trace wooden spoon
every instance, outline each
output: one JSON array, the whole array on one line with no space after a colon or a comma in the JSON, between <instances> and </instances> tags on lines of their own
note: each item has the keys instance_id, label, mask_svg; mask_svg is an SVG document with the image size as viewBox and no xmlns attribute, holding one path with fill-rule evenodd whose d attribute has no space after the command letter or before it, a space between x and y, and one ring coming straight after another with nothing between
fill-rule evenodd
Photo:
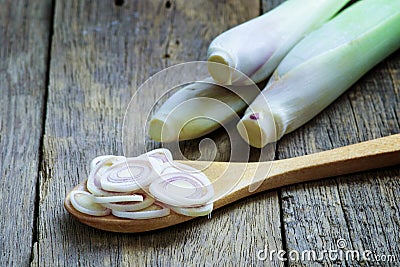
<instances>
[{"instance_id":1,"label":"wooden spoon","mask_svg":"<svg viewBox=\"0 0 400 267\"><path fill-rule=\"evenodd\" d=\"M400 164L400 133L390 136L335 149L299 157L269 162L253 163L208 162L209 166L203 172L213 181L217 181L228 166L236 173L241 176L232 190L214 202L214 209L217 209L235 201L260 192L298 183L367 170ZM142 232L163 228L184 222L196 218L177 214L172 211L170 215L161 218L133 220L118 218L112 215L101 217L90 216L79 212L71 205L69 193L64 202L65 208L75 217L83 223L96 228L108 231L129 233ZM253 178L256 170L265 174L263 182L258 181L260 185L254 192L249 192L249 187L257 183ZM185 161L184 163L198 168L204 166L205 162ZM214 183L214 189L217 195L227 188L219 187L220 183ZM86 180L74 189L85 187Z\"/></svg>"}]
</instances>

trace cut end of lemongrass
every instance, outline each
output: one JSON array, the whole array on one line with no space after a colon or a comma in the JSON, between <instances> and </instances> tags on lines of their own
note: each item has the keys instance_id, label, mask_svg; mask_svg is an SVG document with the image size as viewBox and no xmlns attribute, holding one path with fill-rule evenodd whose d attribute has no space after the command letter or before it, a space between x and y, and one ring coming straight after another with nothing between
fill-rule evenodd
<instances>
[{"instance_id":1,"label":"cut end of lemongrass","mask_svg":"<svg viewBox=\"0 0 400 267\"><path fill-rule=\"evenodd\" d=\"M158 142L170 142L176 140L178 140L178 133L177 133L171 129L165 121L165 120L158 118L152 118L150 122L149 127L149 131L148 131L150 138Z\"/></svg>"},{"instance_id":2,"label":"cut end of lemongrass","mask_svg":"<svg viewBox=\"0 0 400 267\"><path fill-rule=\"evenodd\" d=\"M237 129L242 138L250 145L257 148L261 148L268 144L276 141L276 132L274 120L271 114L266 114L259 112L252 113L248 113L241 119L237 125Z\"/></svg>"},{"instance_id":3,"label":"cut end of lemongrass","mask_svg":"<svg viewBox=\"0 0 400 267\"><path fill-rule=\"evenodd\" d=\"M234 60L225 52L223 51L219 51L213 53L209 55L208 60L209 61L208 68L210 74L215 81L219 83L228 85L232 84L232 74L233 76L232 70L235 66Z\"/></svg>"},{"instance_id":4,"label":"cut end of lemongrass","mask_svg":"<svg viewBox=\"0 0 400 267\"><path fill-rule=\"evenodd\" d=\"M148 131L150 138L158 142L161 142L161 135L164 124L165 123L161 120L156 118L153 118L150 122L149 127L149 131Z\"/></svg>"},{"instance_id":5,"label":"cut end of lemongrass","mask_svg":"<svg viewBox=\"0 0 400 267\"><path fill-rule=\"evenodd\" d=\"M150 121L149 130L149 134L150 138L158 142L171 142L179 140L188 140L197 138L202 136L218 128L220 125L213 120L205 117L201 117L188 121L185 125L180 125L183 123L174 121L171 117L166 120L163 120L158 118L154 118Z\"/></svg>"},{"instance_id":6,"label":"cut end of lemongrass","mask_svg":"<svg viewBox=\"0 0 400 267\"><path fill-rule=\"evenodd\" d=\"M214 121L214 120L204 117L200 117L192 120L186 123L182 128L179 134L179 140L189 140L197 138L202 136L211 132L219 127L219 124ZM208 129L206 130L203 129Z\"/></svg>"}]
</instances>

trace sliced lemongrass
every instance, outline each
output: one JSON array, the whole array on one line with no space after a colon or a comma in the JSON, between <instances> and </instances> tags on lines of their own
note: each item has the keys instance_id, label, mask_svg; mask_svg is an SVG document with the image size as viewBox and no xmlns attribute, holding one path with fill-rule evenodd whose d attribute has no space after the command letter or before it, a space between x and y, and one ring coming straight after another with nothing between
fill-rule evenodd
<instances>
[{"instance_id":1,"label":"sliced lemongrass","mask_svg":"<svg viewBox=\"0 0 400 267\"><path fill-rule=\"evenodd\" d=\"M170 209L175 212L182 215L188 216L192 216L194 217L199 216L203 216L207 215L211 213L213 209L213 203L211 203L203 206L195 207L181 207L169 206Z\"/></svg>"},{"instance_id":2,"label":"sliced lemongrass","mask_svg":"<svg viewBox=\"0 0 400 267\"><path fill-rule=\"evenodd\" d=\"M201 179L208 179L201 171L188 165L178 162L175 161L170 163L165 167L161 173L163 175L180 172L188 173L194 176L202 176L198 178Z\"/></svg>"},{"instance_id":3,"label":"sliced lemongrass","mask_svg":"<svg viewBox=\"0 0 400 267\"><path fill-rule=\"evenodd\" d=\"M110 167L105 170L101 175L100 181L101 187L105 190L117 192L131 192L143 188L147 186L154 180L158 177L157 173L154 170L151 162L138 157L136 158L127 158L126 161L117 163Z\"/></svg>"},{"instance_id":4,"label":"sliced lemongrass","mask_svg":"<svg viewBox=\"0 0 400 267\"><path fill-rule=\"evenodd\" d=\"M155 202L154 198L151 197L147 195L143 194L143 201L141 202L132 202L112 203L103 203L102 205L110 209L117 211L136 211L144 209L150 206Z\"/></svg>"},{"instance_id":5,"label":"sliced lemongrass","mask_svg":"<svg viewBox=\"0 0 400 267\"><path fill-rule=\"evenodd\" d=\"M120 160L126 158L122 156L108 155L101 155L103 156L99 156L93 159L90 164L90 171L94 169L97 165L101 163L102 161L107 160L112 158L116 160ZM111 164L110 162L109 164Z\"/></svg>"},{"instance_id":6,"label":"sliced lemongrass","mask_svg":"<svg viewBox=\"0 0 400 267\"><path fill-rule=\"evenodd\" d=\"M127 195L109 196L95 196L93 200L96 203L101 203L101 204L105 203L124 202L139 202L143 201L143 196L138 194L136 195Z\"/></svg>"},{"instance_id":7,"label":"sliced lemongrass","mask_svg":"<svg viewBox=\"0 0 400 267\"><path fill-rule=\"evenodd\" d=\"M168 173L151 183L149 190L154 197L160 201L166 204L179 207L185 207L202 205L210 201L214 195L214 191L211 183L205 175L194 175L184 172L177 172L175 173Z\"/></svg>"},{"instance_id":8,"label":"sliced lemongrass","mask_svg":"<svg viewBox=\"0 0 400 267\"><path fill-rule=\"evenodd\" d=\"M95 167L90 171L89 176L87 182L87 190L96 196L104 196L121 195L121 193L104 190L101 185L101 179L102 175L104 172L106 170L114 164L123 162L125 162L124 157L116 156L109 157L105 158L95 165Z\"/></svg>"},{"instance_id":9,"label":"sliced lemongrass","mask_svg":"<svg viewBox=\"0 0 400 267\"><path fill-rule=\"evenodd\" d=\"M146 155L159 161L162 163L166 163L171 162L173 161L173 157L171 152L167 149L163 148L159 148L148 152L144 155Z\"/></svg>"},{"instance_id":10,"label":"sliced lemongrass","mask_svg":"<svg viewBox=\"0 0 400 267\"><path fill-rule=\"evenodd\" d=\"M105 216L109 214L110 214L111 210L101 205L94 202L94 196L88 192L84 191L73 190L70 194L70 200L73 207L80 212L86 214L93 216Z\"/></svg>"},{"instance_id":11,"label":"sliced lemongrass","mask_svg":"<svg viewBox=\"0 0 400 267\"><path fill-rule=\"evenodd\" d=\"M162 217L166 216L170 214L170 209L159 203L155 202L152 206L157 206L161 208L161 209L154 210L134 211L122 211L112 210L112 214L117 217L131 219L149 219Z\"/></svg>"},{"instance_id":12,"label":"sliced lemongrass","mask_svg":"<svg viewBox=\"0 0 400 267\"><path fill-rule=\"evenodd\" d=\"M157 174L161 174L167 164L167 167L173 160L172 154L171 153L168 149L162 148L158 148L136 157L136 159L140 159L149 161L151 164L154 170ZM132 158L127 158L130 159Z\"/></svg>"}]
</instances>

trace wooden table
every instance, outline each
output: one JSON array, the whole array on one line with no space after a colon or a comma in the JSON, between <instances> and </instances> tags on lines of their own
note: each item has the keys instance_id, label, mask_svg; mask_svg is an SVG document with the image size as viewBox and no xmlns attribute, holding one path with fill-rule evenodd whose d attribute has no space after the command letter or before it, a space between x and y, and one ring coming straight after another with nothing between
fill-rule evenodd
<instances>
[{"instance_id":1,"label":"wooden table","mask_svg":"<svg viewBox=\"0 0 400 267\"><path fill-rule=\"evenodd\" d=\"M337 249L337 239L345 239L346 249L362 251L370 250L379 255L395 255L398 266L400 259L400 167L395 167L285 187L249 198L212 213L212 219L200 218L175 227L141 234L118 234L99 231L83 225L69 215L63 207L63 200L68 190L87 177L89 161L99 154L122 154L121 132L124 112L137 87L153 74L173 64L205 59L208 45L217 34L272 8L282 2L277 0L184 1L84 0L57 1L45 0L2 0L0 12L0 169L1 173L0 204L0 261L2 266L146 266L191 266L195 265L256 266L310 265L309 261L298 260L280 261L277 256L262 262L256 254L275 250L296 251ZM400 132L400 51L397 51L376 67L323 112L302 128L284 137L277 145L276 159L298 156L372 139ZM374 265L362 260L337 261L325 257L311 266L330 266ZM196 155L198 140L183 143L185 156ZM217 140L222 133L218 131L210 135ZM228 155L222 153L219 159L225 161ZM379 262L385 266L397 263Z\"/></svg>"}]
</instances>

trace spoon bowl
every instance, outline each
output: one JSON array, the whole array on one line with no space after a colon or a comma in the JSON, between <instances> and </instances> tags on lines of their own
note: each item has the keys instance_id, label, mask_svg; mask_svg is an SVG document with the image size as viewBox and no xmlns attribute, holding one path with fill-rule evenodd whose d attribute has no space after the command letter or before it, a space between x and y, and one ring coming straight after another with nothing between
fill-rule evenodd
<instances>
[{"instance_id":1,"label":"spoon bowl","mask_svg":"<svg viewBox=\"0 0 400 267\"><path fill-rule=\"evenodd\" d=\"M217 209L248 196L264 191L278 188L284 186L330 177L400 164L400 133L390 136L304 156L268 162L253 162L249 163L231 162L213 162L181 161L183 163L202 170L213 183L215 194L221 196L214 203L214 209ZM132 233L150 231L178 224L196 218L178 214L172 211L168 216L157 218L136 220L119 218L112 215L97 217L84 214L78 211L71 205L69 193L66 197L64 203L65 208L76 218L81 222L95 228L111 232ZM227 169L241 176L227 193L226 183L217 183ZM85 189L86 181L77 185L74 189ZM254 176L260 176L256 180Z\"/></svg>"}]
</instances>

